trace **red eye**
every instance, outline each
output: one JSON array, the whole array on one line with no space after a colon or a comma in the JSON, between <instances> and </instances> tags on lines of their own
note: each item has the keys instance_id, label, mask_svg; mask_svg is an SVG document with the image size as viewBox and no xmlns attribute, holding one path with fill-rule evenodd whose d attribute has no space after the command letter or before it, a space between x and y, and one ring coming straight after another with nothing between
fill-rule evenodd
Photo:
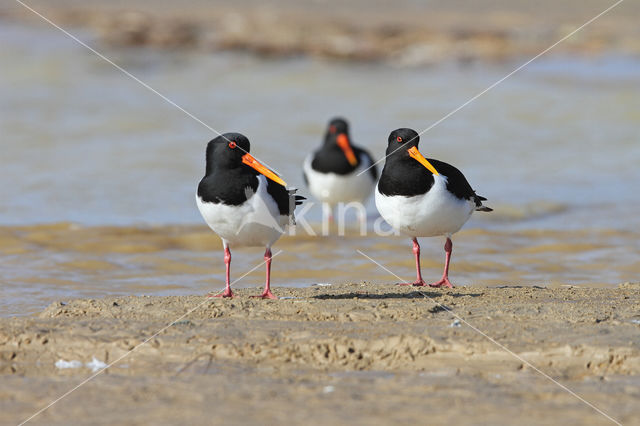
<instances>
[{"instance_id":1,"label":"red eye","mask_svg":"<svg viewBox=\"0 0 640 426\"><path fill-rule=\"evenodd\" d=\"M330 131L330 133L335 133L336 131L336 127L333 125L331 125L329 129Z\"/></svg>"},{"instance_id":2,"label":"red eye","mask_svg":"<svg viewBox=\"0 0 640 426\"><path fill-rule=\"evenodd\" d=\"M237 145L236 144L234 141L230 141L228 145L230 147L228 148L235 149Z\"/></svg>"},{"instance_id":3,"label":"red eye","mask_svg":"<svg viewBox=\"0 0 640 426\"><path fill-rule=\"evenodd\" d=\"M402 137L398 136L397 139L398 142L402 142L403 141Z\"/></svg>"}]
</instances>

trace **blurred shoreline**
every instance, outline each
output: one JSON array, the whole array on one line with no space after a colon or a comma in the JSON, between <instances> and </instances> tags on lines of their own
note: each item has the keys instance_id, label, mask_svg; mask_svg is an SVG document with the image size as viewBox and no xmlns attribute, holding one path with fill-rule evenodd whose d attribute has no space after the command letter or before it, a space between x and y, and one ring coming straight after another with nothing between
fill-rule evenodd
<instances>
[{"instance_id":1,"label":"blurred shoreline","mask_svg":"<svg viewBox=\"0 0 640 426\"><path fill-rule=\"evenodd\" d=\"M65 0L53 3L35 0L27 4L61 26L87 28L102 43L115 46L146 46L171 49L209 51L242 51L273 58L303 56L359 62L381 62L401 66L423 66L452 61L464 64L480 61L499 62L536 55L614 3L596 0L582 1L574 0L558 3L548 0L539 2L483 0L479 2L437 1L424 5L408 0L398 2L376 3L359 0L345 4L328 1L295 2L291 0L278 0L267 5L257 1L245 0L239 2L221 1L212 4L203 0L191 0L187 6L167 1L134 0L129 2L117 1L112 2ZM554 53L574 54L591 56L607 53L640 56L640 28L636 24L640 7L638 3L624 2L555 48ZM38 17L17 3L9 2L0 8L0 18L10 21L46 24Z\"/></svg>"}]
</instances>

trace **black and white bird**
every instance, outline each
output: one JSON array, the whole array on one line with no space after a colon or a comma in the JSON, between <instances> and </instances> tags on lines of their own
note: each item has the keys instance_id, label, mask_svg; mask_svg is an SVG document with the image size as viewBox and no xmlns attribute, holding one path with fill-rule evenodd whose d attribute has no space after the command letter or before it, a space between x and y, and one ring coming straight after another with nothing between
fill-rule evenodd
<instances>
[{"instance_id":1,"label":"black and white bird","mask_svg":"<svg viewBox=\"0 0 640 426\"><path fill-rule=\"evenodd\" d=\"M330 122L326 132L323 145L306 158L303 165L304 180L313 196L322 202L325 215L331 218L334 205L340 203L358 202L363 203L371 194L378 176L377 169L371 156L367 151L352 144L349 132L349 126L346 120L342 118L334 118Z\"/></svg>"},{"instance_id":2,"label":"black and white bird","mask_svg":"<svg viewBox=\"0 0 640 426\"><path fill-rule=\"evenodd\" d=\"M413 129L403 128L394 131L389 135L386 153L386 160L375 194L376 205L382 217L394 228L412 238L417 272L417 281L403 285L425 286L420 267L420 248L417 237L446 236L446 242L444 248L446 255L443 275L440 280L429 285L433 287L453 287L448 277L449 264L452 250L451 235L460 230L475 210L489 212L493 209L483 205L484 198L476 194L462 173L452 165L437 160L424 158L418 150L419 136Z\"/></svg>"},{"instance_id":3,"label":"black and white bird","mask_svg":"<svg viewBox=\"0 0 640 426\"><path fill-rule=\"evenodd\" d=\"M231 247L248 246L265 246L266 281L263 293L256 297L276 299L270 290L271 245L284 233L285 229L293 220L295 206L301 204L304 197L295 195L296 189L286 189L286 184L281 178L250 155L250 141L240 133L227 133L209 141L206 151L206 172L198 186L196 200L198 208L208 226L222 239L226 269L226 287L224 292L216 297L233 297L230 284Z\"/></svg>"}]
</instances>

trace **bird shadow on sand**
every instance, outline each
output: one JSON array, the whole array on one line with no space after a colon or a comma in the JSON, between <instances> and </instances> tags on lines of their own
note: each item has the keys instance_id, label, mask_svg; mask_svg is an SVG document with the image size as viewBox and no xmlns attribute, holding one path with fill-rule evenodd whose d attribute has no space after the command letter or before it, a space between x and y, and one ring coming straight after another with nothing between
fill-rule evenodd
<instances>
[{"instance_id":1,"label":"bird shadow on sand","mask_svg":"<svg viewBox=\"0 0 640 426\"><path fill-rule=\"evenodd\" d=\"M325 300L354 299L416 299L431 298L436 299L445 294L454 297L464 297L462 296L478 297L484 295L481 293L445 293L434 291L425 291L415 291L407 293L403 292L394 292L381 294L361 292L354 292L338 294L326 294L313 296L313 298Z\"/></svg>"}]
</instances>

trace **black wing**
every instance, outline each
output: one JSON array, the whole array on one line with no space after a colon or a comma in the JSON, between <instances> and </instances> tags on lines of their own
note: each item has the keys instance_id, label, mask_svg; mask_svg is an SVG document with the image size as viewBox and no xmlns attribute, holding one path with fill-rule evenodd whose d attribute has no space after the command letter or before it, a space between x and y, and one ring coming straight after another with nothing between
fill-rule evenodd
<instances>
[{"instance_id":1,"label":"black wing","mask_svg":"<svg viewBox=\"0 0 640 426\"><path fill-rule=\"evenodd\" d=\"M354 152L359 160L363 155L368 161L369 167L368 171L374 181L378 181L378 170L375 161L368 151L360 148L354 147Z\"/></svg>"},{"instance_id":2,"label":"black wing","mask_svg":"<svg viewBox=\"0 0 640 426\"><path fill-rule=\"evenodd\" d=\"M484 206L481 202L487 200L484 197L477 195L468 182L463 174L455 167L447 163L433 159L428 159L428 160L440 174L447 177L447 189L458 198L468 200L473 200L476 206L477 210L484 211L493 211L488 207Z\"/></svg>"},{"instance_id":3,"label":"black wing","mask_svg":"<svg viewBox=\"0 0 640 426\"><path fill-rule=\"evenodd\" d=\"M281 215L288 215L292 216L296 205L300 205L306 198L300 195L295 195L298 189L294 188L288 189L278 183L275 182L270 179L267 179L267 191L273 198L275 200Z\"/></svg>"}]
</instances>

